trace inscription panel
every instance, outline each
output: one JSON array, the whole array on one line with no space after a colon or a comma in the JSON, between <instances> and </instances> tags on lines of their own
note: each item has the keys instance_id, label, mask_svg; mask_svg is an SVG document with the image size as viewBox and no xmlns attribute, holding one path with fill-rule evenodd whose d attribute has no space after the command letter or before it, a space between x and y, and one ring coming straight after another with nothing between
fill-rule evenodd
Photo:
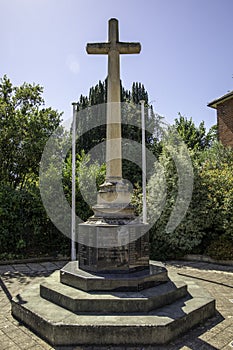
<instances>
[{"instance_id":1,"label":"inscription panel","mask_svg":"<svg viewBox=\"0 0 233 350\"><path fill-rule=\"evenodd\" d=\"M144 269L149 267L149 233L147 232L147 226L142 224L136 225L102 226L81 224L79 228L79 248L78 252L79 258L79 267L84 270L96 272L115 273L121 273Z\"/></svg>"},{"instance_id":2,"label":"inscription panel","mask_svg":"<svg viewBox=\"0 0 233 350\"><path fill-rule=\"evenodd\" d=\"M79 266L85 270L92 271L97 269L97 248L95 248L96 236L95 227L94 227L90 225L80 225L79 228L79 243L78 248Z\"/></svg>"}]
</instances>

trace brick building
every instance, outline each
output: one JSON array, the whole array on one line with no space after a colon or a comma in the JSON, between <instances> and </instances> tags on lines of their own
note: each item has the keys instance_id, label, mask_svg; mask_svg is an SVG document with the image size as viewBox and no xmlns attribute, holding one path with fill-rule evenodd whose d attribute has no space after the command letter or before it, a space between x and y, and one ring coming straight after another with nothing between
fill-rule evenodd
<instances>
[{"instance_id":1,"label":"brick building","mask_svg":"<svg viewBox=\"0 0 233 350\"><path fill-rule=\"evenodd\" d=\"M233 147L233 91L232 91L219 98L214 100L208 104L208 106L217 110L217 117L218 135L219 141L221 141L224 146L229 146Z\"/></svg>"}]
</instances>

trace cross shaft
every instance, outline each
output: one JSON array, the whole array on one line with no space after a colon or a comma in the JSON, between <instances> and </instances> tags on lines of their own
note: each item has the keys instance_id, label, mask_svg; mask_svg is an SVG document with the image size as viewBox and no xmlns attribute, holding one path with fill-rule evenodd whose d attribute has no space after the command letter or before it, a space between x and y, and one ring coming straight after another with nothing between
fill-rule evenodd
<instances>
[{"instance_id":1,"label":"cross shaft","mask_svg":"<svg viewBox=\"0 0 233 350\"><path fill-rule=\"evenodd\" d=\"M120 42L119 41L118 19L109 19L109 28L108 43L95 43L87 44L86 50L88 54L108 54L108 73L107 96L107 134L106 157L107 170L106 171L106 182L117 182L122 179L122 164L121 141L121 111L120 104L121 100L120 95L120 60L119 58L120 54L130 54L139 53L141 49L140 43Z\"/></svg>"}]
</instances>

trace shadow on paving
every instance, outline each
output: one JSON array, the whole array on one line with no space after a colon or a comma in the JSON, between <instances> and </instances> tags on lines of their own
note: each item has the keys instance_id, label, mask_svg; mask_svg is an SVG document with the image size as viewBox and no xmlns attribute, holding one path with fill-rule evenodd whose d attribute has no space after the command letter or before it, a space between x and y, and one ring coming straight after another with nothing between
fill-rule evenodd
<instances>
[{"instance_id":1,"label":"shadow on paving","mask_svg":"<svg viewBox=\"0 0 233 350\"><path fill-rule=\"evenodd\" d=\"M12 296L9 290L6 286L1 277L0 278L0 286L5 294L9 301L11 302L12 298Z\"/></svg>"},{"instance_id":2,"label":"shadow on paving","mask_svg":"<svg viewBox=\"0 0 233 350\"><path fill-rule=\"evenodd\" d=\"M178 271L178 275L179 275L195 279L200 280L202 281L211 283L226 287L231 288L233 288L233 284L226 283L220 282L217 281L209 278L207 279L208 278L199 277L201 276L196 276L192 274L180 273Z\"/></svg>"},{"instance_id":3,"label":"shadow on paving","mask_svg":"<svg viewBox=\"0 0 233 350\"><path fill-rule=\"evenodd\" d=\"M54 271L34 272L35 271L25 272L20 272L16 271L14 272L10 271L10 272L5 273L0 276L0 286L10 303L13 297L9 289L6 284L6 283L9 285L14 284L15 280L22 286L27 286L33 281L28 278L43 277L47 277L51 275ZM24 302L21 298L20 293L16 295L20 303L21 300L23 304Z\"/></svg>"}]
</instances>

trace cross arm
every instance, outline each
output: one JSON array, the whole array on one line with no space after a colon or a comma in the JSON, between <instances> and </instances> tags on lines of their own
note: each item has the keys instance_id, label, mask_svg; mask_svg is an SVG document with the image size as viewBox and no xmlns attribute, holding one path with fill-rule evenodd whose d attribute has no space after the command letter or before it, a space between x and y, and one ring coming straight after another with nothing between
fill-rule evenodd
<instances>
[{"instance_id":1,"label":"cross arm","mask_svg":"<svg viewBox=\"0 0 233 350\"><path fill-rule=\"evenodd\" d=\"M135 54L140 53L141 49L141 44L136 42L119 42L117 43L117 47L118 49L120 54Z\"/></svg>"},{"instance_id":2,"label":"cross arm","mask_svg":"<svg viewBox=\"0 0 233 350\"><path fill-rule=\"evenodd\" d=\"M88 54L108 54L108 53L110 49L110 43L91 43L86 45L86 50Z\"/></svg>"}]
</instances>

